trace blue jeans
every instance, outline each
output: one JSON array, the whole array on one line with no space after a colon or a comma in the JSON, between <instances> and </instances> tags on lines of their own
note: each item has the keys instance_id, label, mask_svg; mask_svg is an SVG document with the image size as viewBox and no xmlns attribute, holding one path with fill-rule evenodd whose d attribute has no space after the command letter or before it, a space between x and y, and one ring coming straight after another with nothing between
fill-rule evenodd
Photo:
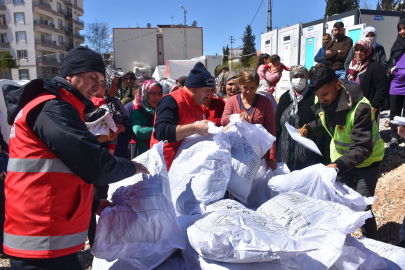
<instances>
[{"instance_id":1,"label":"blue jeans","mask_svg":"<svg viewBox=\"0 0 405 270\"><path fill-rule=\"evenodd\" d=\"M339 79L345 79L346 75L346 70L344 69L338 69L340 70L335 70L335 74L337 75Z\"/></svg>"},{"instance_id":2,"label":"blue jeans","mask_svg":"<svg viewBox=\"0 0 405 270\"><path fill-rule=\"evenodd\" d=\"M405 242L405 217L400 231L400 236L399 234L400 238L400 242Z\"/></svg>"}]
</instances>

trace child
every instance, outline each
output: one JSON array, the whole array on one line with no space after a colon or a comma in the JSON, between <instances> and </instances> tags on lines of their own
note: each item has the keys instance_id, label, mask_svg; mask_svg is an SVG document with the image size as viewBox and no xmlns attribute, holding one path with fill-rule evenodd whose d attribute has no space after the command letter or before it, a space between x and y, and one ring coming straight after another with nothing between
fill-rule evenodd
<instances>
[{"instance_id":1,"label":"child","mask_svg":"<svg viewBox=\"0 0 405 270\"><path fill-rule=\"evenodd\" d=\"M90 132L97 137L97 138L101 143L109 141L108 146L108 150L110 154L114 155L116 145L116 141L110 141L110 130L115 133L118 129L114 121L111 113L106 101L103 99L106 90L103 82L100 87L100 91L91 100L97 109L93 113L86 114L85 119L86 124Z\"/></svg>"},{"instance_id":2,"label":"child","mask_svg":"<svg viewBox=\"0 0 405 270\"><path fill-rule=\"evenodd\" d=\"M270 63L265 65L264 66L262 70L264 72L266 72L266 70L269 70L270 74L273 75L277 74L279 76L274 76L274 81L270 81L269 84L270 88L269 88L268 92L274 92L274 88L280 80L281 79L281 75L283 70L289 71L289 68L284 65L285 64L280 63L280 58L279 56L275 54L270 56Z\"/></svg>"}]
</instances>

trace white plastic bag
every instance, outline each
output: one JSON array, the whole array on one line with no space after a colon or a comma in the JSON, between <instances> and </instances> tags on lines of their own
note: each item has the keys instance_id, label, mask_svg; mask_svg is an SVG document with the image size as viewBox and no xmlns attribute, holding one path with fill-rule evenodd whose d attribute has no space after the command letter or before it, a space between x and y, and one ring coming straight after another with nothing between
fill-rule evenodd
<instances>
[{"instance_id":1,"label":"white plastic bag","mask_svg":"<svg viewBox=\"0 0 405 270\"><path fill-rule=\"evenodd\" d=\"M227 136L223 132L221 127L218 134L205 137L197 135L190 136L184 140L172 165L169 172L169 176L172 199L177 215L182 215L199 214L204 207L223 198L224 197L231 173L231 162L230 145Z\"/></svg>"},{"instance_id":2,"label":"white plastic bag","mask_svg":"<svg viewBox=\"0 0 405 270\"><path fill-rule=\"evenodd\" d=\"M224 210L237 210L246 209L246 207L240 203L236 201L229 199L225 199L212 204L208 206L203 209L202 213L206 213Z\"/></svg>"},{"instance_id":3,"label":"white plastic bag","mask_svg":"<svg viewBox=\"0 0 405 270\"><path fill-rule=\"evenodd\" d=\"M171 255L176 249L185 247L185 238L179 226L171 200L166 167L163 157L163 142L161 142L143 155L136 159L140 161L148 161L143 163L148 169L151 175L140 174L116 183L112 189L112 200L117 206L107 208L101 213L98 223L95 241L92 249L92 253L96 258L108 260L123 259L113 263L113 265L129 265L142 269L150 269L161 263ZM123 186L117 189L119 185Z\"/></svg>"},{"instance_id":4,"label":"white plastic bag","mask_svg":"<svg viewBox=\"0 0 405 270\"><path fill-rule=\"evenodd\" d=\"M96 120L92 122L87 122L85 123L88 129L93 135L97 136L102 135L107 135L107 137L110 133L109 131L110 129L115 132L118 130L118 129L112 117L112 114L109 109L107 105L103 105L98 108L106 110L105 111L105 115Z\"/></svg>"},{"instance_id":5,"label":"white plastic bag","mask_svg":"<svg viewBox=\"0 0 405 270\"><path fill-rule=\"evenodd\" d=\"M228 191L244 204L246 204L255 176L261 165L261 159L271 147L276 139L261 125L248 123L247 121L241 120L238 114L230 115L230 125L226 133L230 140L232 147L232 169L231 178L228 185Z\"/></svg>"},{"instance_id":6,"label":"white plastic bag","mask_svg":"<svg viewBox=\"0 0 405 270\"><path fill-rule=\"evenodd\" d=\"M328 269L331 270L357 270L365 261L367 257L366 254L365 254L355 247L349 246L344 246L341 255L331 268ZM367 268L362 268L365 269Z\"/></svg>"},{"instance_id":7,"label":"white plastic bag","mask_svg":"<svg viewBox=\"0 0 405 270\"><path fill-rule=\"evenodd\" d=\"M345 242L345 246L351 246L356 248L366 255L366 259L361 265L359 269L371 270L386 269L387 269L387 264L383 258L379 255L373 251L369 249L362 243L355 238L349 235L348 234Z\"/></svg>"},{"instance_id":8,"label":"white plastic bag","mask_svg":"<svg viewBox=\"0 0 405 270\"><path fill-rule=\"evenodd\" d=\"M270 189L278 193L293 192L301 193L309 196L315 198L327 201L330 201L344 205L355 211L362 211L369 205L373 204L376 199L376 197L365 198L355 191L344 184L336 182L337 173L335 169L329 168L322 164L317 164L301 170L297 170L288 174L274 177L268 182Z\"/></svg>"},{"instance_id":9,"label":"white plastic bag","mask_svg":"<svg viewBox=\"0 0 405 270\"><path fill-rule=\"evenodd\" d=\"M298 243L290 237L286 231L278 224L270 221L256 212L248 209L242 210L234 210L218 211L206 214L187 229L187 233L190 244L199 255L205 259L233 263L241 263L264 262L280 259L292 258L301 253L308 251L310 249L302 249Z\"/></svg>"},{"instance_id":10,"label":"white plastic bag","mask_svg":"<svg viewBox=\"0 0 405 270\"><path fill-rule=\"evenodd\" d=\"M277 175L282 175L290 173L290 171L285 163L277 163L277 169L274 171L270 169L266 171L267 165L264 159L262 159L262 163L256 175L254 180L248 197L246 206L251 209L256 209L273 197L275 197L274 192L269 188L268 183L271 178Z\"/></svg>"},{"instance_id":11,"label":"white plastic bag","mask_svg":"<svg viewBox=\"0 0 405 270\"><path fill-rule=\"evenodd\" d=\"M394 270L400 270L398 269L405 270L405 249L400 247L378 241L363 237L356 239L363 244L368 249L376 253L384 259L387 265L387 269ZM354 244L353 240L351 240L350 243Z\"/></svg>"}]
</instances>

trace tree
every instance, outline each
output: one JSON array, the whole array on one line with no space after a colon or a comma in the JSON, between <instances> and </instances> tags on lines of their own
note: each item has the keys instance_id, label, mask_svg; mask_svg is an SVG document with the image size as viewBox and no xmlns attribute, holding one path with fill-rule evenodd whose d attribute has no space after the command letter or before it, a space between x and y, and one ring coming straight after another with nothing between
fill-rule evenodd
<instances>
[{"instance_id":1,"label":"tree","mask_svg":"<svg viewBox=\"0 0 405 270\"><path fill-rule=\"evenodd\" d=\"M403 12L405 8L405 5L402 0L379 0L377 4L377 10L394 11L399 11Z\"/></svg>"},{"instance_id":2,"label":"tree","mask_svg":"<svg viewBox=\"0 0 405 270\"><path fill-rule=\"evenodd\" d=\"M18 66L16 59L11 55L9 51L6 51L3 56L0 60L0 68L4 69L8 69L10 72L11 75L11 69L18 68L19 68L19 64Z\"/></svg>"},{"instance_id":3,"label":"tree","mask_svg":"<svg viewBox=\"0 0 405 270\"><path fill-rule=\"evenodd\" d=\"M359 7L359 1L361 0L325 0L326 4L325 15L327 16L331 16L335 14L342 13L348 11L353 10Z\"/></svg>"},{"instance_id":4,"label":"tree","mask_svg":"<svg viewBox=\"0 0 405 270\"><path fill-rule=\"evenodd\" d=\"M113 45L110 33L108 24L105 22L98 22L96 19L96 22L87 24L86 29L87 29L85 37L89 47L98 53L103 54L110 53Z\"/></svg>"},{"instance_id":5,"label":"tree","mask_svg":"<svg viewBox=\"0 0 405 270\"><path fill-rule=\"evenodd\" d=\"M368 2L368 0L361 0L361 8L366 9L373 9L371 3Z\"/></svg>"},{"instance_id":6,"label":"tree","mask_svg":"<svg viewBox=\"0 0 405 270\"><path fill-rule=\"evenodd\" d=\"M223 65L228 65L229 49L228 44L225 49L225 47L222 48L223 52Z\"/></svg>"},{"instance_id":7,"label":"tree","mask_svg":"<svg viewBox=\"0 0 405 270\"><path fill-rule=\"evenodd\" d=\"M255 40L255 35L252 34L252 29L250 25L248 25L245 31L242 39L243 43L243 47L242 52L243 57L241 57L241 62L244 67L249 67L249 60L256 55Z\"/></svg>"}]
</instances>

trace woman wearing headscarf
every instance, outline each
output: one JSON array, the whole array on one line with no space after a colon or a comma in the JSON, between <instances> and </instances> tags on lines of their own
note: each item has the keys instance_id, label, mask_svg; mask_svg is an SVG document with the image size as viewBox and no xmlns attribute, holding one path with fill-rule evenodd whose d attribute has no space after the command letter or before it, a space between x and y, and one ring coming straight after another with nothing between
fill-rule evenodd
<instances>
[{"instance_id":1,"label":"woman wearing headscarf","mask_svg":"<svg viewBox=\"0 0 405 270\"><path fill-rule=\"evenodd\" d=\"M353 48L355 53L346 74L346 79L360 85L364 95L370 102L372 106L372 110L377 118L379 114L380 109L389 93L389 84L385 69L381 63L373 59L374 55L374 48L371 42L368 38L363 38L356 42Z\"/></svg>"},{"instance_id":2,"label":"woman wearing headscarf","mask_svg":"<svg viewBox=\"0 0 405 270\"><path fill-rule=\"evenodd\" d=\"M362 30L362 39L365 38L369 39L374 49L374 51L373 60L381 63L384 68L386 68L388 64L386 54L383 45L377 43L377 32L375 28L371 26L368 26ZM349 52L344 64L344 67L346 71L348 70L353 58L354 58L355 55L354 46Z\"/></svg>"},{"instance_id":3,"label":"woman wearing headscarf","mask_svg":"<svg viewBox=\"0 0 405 270\"><path fill-rule=\"evenodd\" d=\"M129 141L131 136L131 130L129 124L129 119L125 109L118 98L115 96L117 92L120 87L121 78L117 71L110 68L106 68L105 85L106 90L104 98L110 110L113 114L114 121L118 128L118 131L111 135L110 138L112 141L116 141L116 146L114 154L115 156L124 158L128 158L127 150Z\"/></svg>"},{"instance_id":4,"label":"woman wearing headscarf","mask_svg":"<svg viewBox=\"0 0 405 270\"><path fill-rule=\"evenodd\" d=\"M398 36L391 49L390 57L388 63L387 71L390 76L391 81L390 86L390 121L396 116L404 116L403 109L405 106L405 58L404 54L405 48L405 19L401 19L397 26ZM390 147L394 148L398 147L399 141L398 143L399 137L396 125L391 124L391 138Z\"/></svg>"},{"instance_id":5,"label":"woman wearing headscarf","mask_svg":"<svg viewBox=\"0 0 405 270\"><path fill-rule=\"evenodd\" d=\"M136 79L135 75L132 71L128 71L123 75L122 79L122 83L120 88L117 93L117 96L120 101L123 102L123 105L127 104L130 101L134 99L132 90L134 83Z\"/></svg>"},{"instance_id":6,"label":"woman wearing headscarf","mask_svg":"<svg viewBox=\"0 0 405 270\"><path fill-rule=\"evenodd\" d=\"M326 164L326 160L293 140L286 129L286 123L298 129L302 128L305 124L314 121L318 117L311 108L315 103L315 96L312 91L309 91L308 82L308 71L304 66L298 65L290 68L289 72L291 85L290 90L284 93L280 98L275 115L276 127L277 161L285 163L291 171L298 170L318 163L322 163ZM328 145L327 137L324 135L308 138L313 140L317 145L324 157L327 157L326 152Z\"/></svg>"},{"instance_id":7,"label":"woman wearing headscarf","mask_svg":"<svg viewBox=\"0 0 405 270\"><path fill-rule=\"evenodd\" d=\"M215 68L214 73L214 74L216 86L218 86L219 82L221 81L225 74L225 73L229 72L229 66L223 65L219 65Z\"/></svg>"},{"instance_id":8,"label":"woman wearing headscarf","mask_svg":"<svg viewBox=\"0 0 405 270\"><path fill-rule=\"evenodd\" d=\"M158 101L162 96L162 86L157 82L153 78L142 83L139 90L138 97L138 109L131 112L130 116L130 120L132 128L137 140L137 151L139 155L145 152L150 149L150 141L153 129L155 110L156 105Z\"/></svg>"},{"instance_id":9,"label":"woman wearing headscarf","mask_svg":"<svg viewBox=\"0 0 405 270\"><path fill-rule=\"evenodd\" d=\"M219 81L216 92L217 97L218 97L226 102L230 97L236 95L238 91L238 86L237 82L238 76L235 72L231 71L224 74L223 78Z\"/></svg>"},{"instance_id":10,"label":"woman wearing headscarf","mask_svg":"<svg viewBox=\"0 0 405 270\"><path fill-rule=\"evenodd\" d=\"M179 87L175 80L171 79L162 79L160 82L160 83L162 87L162 95L166 95L172 92L177 90Z\"/></svg>"},{"instance_id":11,"label":"woman wearing headscarf","mask_svg":"<svg viewBox=\"0 0 405 270\"><path fill-rule=\"evenodd\" d=\"M259 56L258 55L256 66L256 71L259 76L260 80L260 84L257 93L267 97L268 98L269 98L272 103L274 110L278 109L277 108L277 103L273 95L274 91L274 87L270 88L270 85L274 82L278 80L279 80L280 76L277 72L273 74L271 74L271 72L266 69L264 69L265 66L270 64L271 62L271 57L274 57L267 54L266 53Z\"/></svg>"}]
</instances>

